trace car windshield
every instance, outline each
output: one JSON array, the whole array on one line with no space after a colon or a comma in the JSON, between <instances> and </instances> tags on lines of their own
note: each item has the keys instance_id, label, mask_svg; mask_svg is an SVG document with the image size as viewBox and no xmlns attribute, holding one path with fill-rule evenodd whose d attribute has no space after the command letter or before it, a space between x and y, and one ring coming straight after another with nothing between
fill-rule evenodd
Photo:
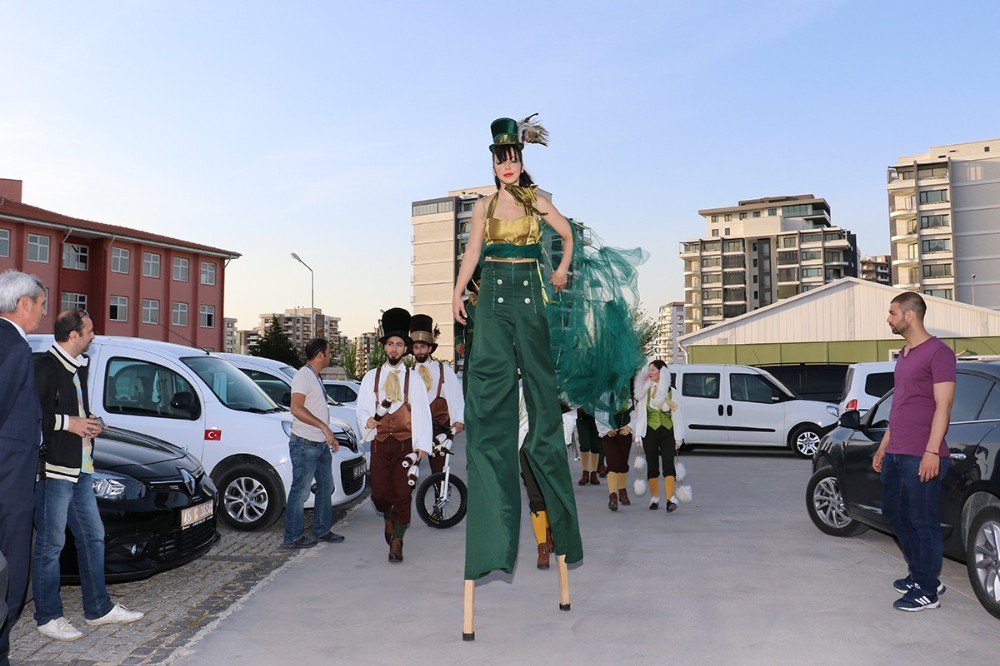
<instances>
[{"instance_id":1,"label":"car windshield","mask_svg":"<svg viewBox=\"0 0 1000 666\"><path fill-rule=\"evenodd\" d=\"M290 366L284 366L280 368L280 371L290 379L294 378L296 373L296 369Z\"/></svg>"},{"instance_id":2,"label":"car windshield","mask_svg":"<svg viewBox=\"0 0 1000 666\"><path fill-rule=\"evenodd\" d=\"M789 398L798 399L801 398L766 370L758 369L762 375L763 375L777 387L782 392Z\"/></svg>"},{"instance_id":3,"label":"car windshield","mask_svg":"<svg viewBox=\"0 0 1000 666\"><path fill-rule=\"evenodd\" d=\"M219 358L210 356L183 357L181 361L195 372L209 387L216 396L225 406L235 410L256 413L269 413L283 411L250 378L229 363Z\"/></svg>"}]
</instances>

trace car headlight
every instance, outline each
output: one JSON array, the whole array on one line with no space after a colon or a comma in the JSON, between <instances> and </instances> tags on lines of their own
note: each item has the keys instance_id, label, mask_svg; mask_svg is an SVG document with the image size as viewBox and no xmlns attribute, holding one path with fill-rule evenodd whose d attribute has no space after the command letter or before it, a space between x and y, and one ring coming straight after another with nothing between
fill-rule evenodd
<instances>
[{"instance_id":1,"label":"car headlight","mask_svg":"<svg viewBox=\"0 0 1000 666\"><path fill-rule=\"evenodd\" d=\"M292 425L291 421L286 421L282 420L282 427L287 437L290 437L292 432Z\"/></svg>"},{"instance_id":2,"label":"car headlight","mask_svg":"<svg viewBox=\"0 0 1000 666\"><path fill-rule=\"evenodd\" d=\"M97 498L107 500L134 500L142 498L146 493L146 485L131 477L121 474L106 472L95 472L92 477L94 492Z\"/></svg>"}]
</instances>

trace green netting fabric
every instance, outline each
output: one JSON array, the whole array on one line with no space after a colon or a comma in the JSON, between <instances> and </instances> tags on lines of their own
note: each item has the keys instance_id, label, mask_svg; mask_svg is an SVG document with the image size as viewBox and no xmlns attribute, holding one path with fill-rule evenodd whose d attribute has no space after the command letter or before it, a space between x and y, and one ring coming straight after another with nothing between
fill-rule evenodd
<instances>
[{"instance_id":1,"label":"green netting fabric","mask_svg":"<svg viewBox=\"0 0 1000 666\"><path fill-rule=\"evenodd\" d=\"M614 413L630 395L634 376L645 360L635 329L633 316L639 305L637 269L649 256L642 248L626 249L606 247L590 229L571 221L574 235L574 248L568 289L555 293L549 280L553 267L558 265L559 251L551 248L561 246L559 236L545 224L542 245L547 256L541 262L545 288L551 301L546 310L549 321L551 350L562 400L568 404L582 407L590 413L603 412Z\"/></svg>"}]
</instances>

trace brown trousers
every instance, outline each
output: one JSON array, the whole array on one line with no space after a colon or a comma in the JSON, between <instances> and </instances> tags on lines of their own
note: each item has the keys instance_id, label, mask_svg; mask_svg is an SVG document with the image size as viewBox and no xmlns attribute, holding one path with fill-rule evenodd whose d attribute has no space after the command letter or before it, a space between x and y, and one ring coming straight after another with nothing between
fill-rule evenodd
<instances>
[{"instance_id":1,"label":"brown trousers","mask_svg":"<svg viewBox=\"0 0 1000 666\"><path fill-rule=\"evenodd\" d=\"M374 443L371 455L371 498L377 510L384 515L391 518L395 524L406 526L411 520L412 490L407 481L407 470L402 467L402 460L413 451L412 440L400 442L390 436L383 441Z\"/></svg>"},{"instance_id":2,"label":"brown trousers","mask_svg":"<svg viewBox=\"0 0 1000 666\"><path fill-rule=\"evenodd\" d=\"M628 459L633 439L632 435L617 435L615 436L605 436L601 440L606 459L607 468L609 472L625 473L629 470Z\"/></svg>"}]
</instances>

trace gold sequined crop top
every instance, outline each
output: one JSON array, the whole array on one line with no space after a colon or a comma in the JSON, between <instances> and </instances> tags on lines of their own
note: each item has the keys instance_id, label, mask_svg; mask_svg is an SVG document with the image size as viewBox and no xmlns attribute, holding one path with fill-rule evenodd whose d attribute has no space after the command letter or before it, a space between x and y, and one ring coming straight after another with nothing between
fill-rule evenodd
<instances>
[{"instance_id":1,"label":"gold sequined crop top","mask_svg":"<svg viewBox=\"0 0 1000 666\"><path fill-rule=\"evenodd\" d=\"M497 201L497 195L494 195L488 206L485 227L485 240L486 244L501 243L522 246L535 245L540 241L541 230L538 218L535 214L529 213L511 220L506 220L493 217Z\"/></svg>"}]
</instances>

